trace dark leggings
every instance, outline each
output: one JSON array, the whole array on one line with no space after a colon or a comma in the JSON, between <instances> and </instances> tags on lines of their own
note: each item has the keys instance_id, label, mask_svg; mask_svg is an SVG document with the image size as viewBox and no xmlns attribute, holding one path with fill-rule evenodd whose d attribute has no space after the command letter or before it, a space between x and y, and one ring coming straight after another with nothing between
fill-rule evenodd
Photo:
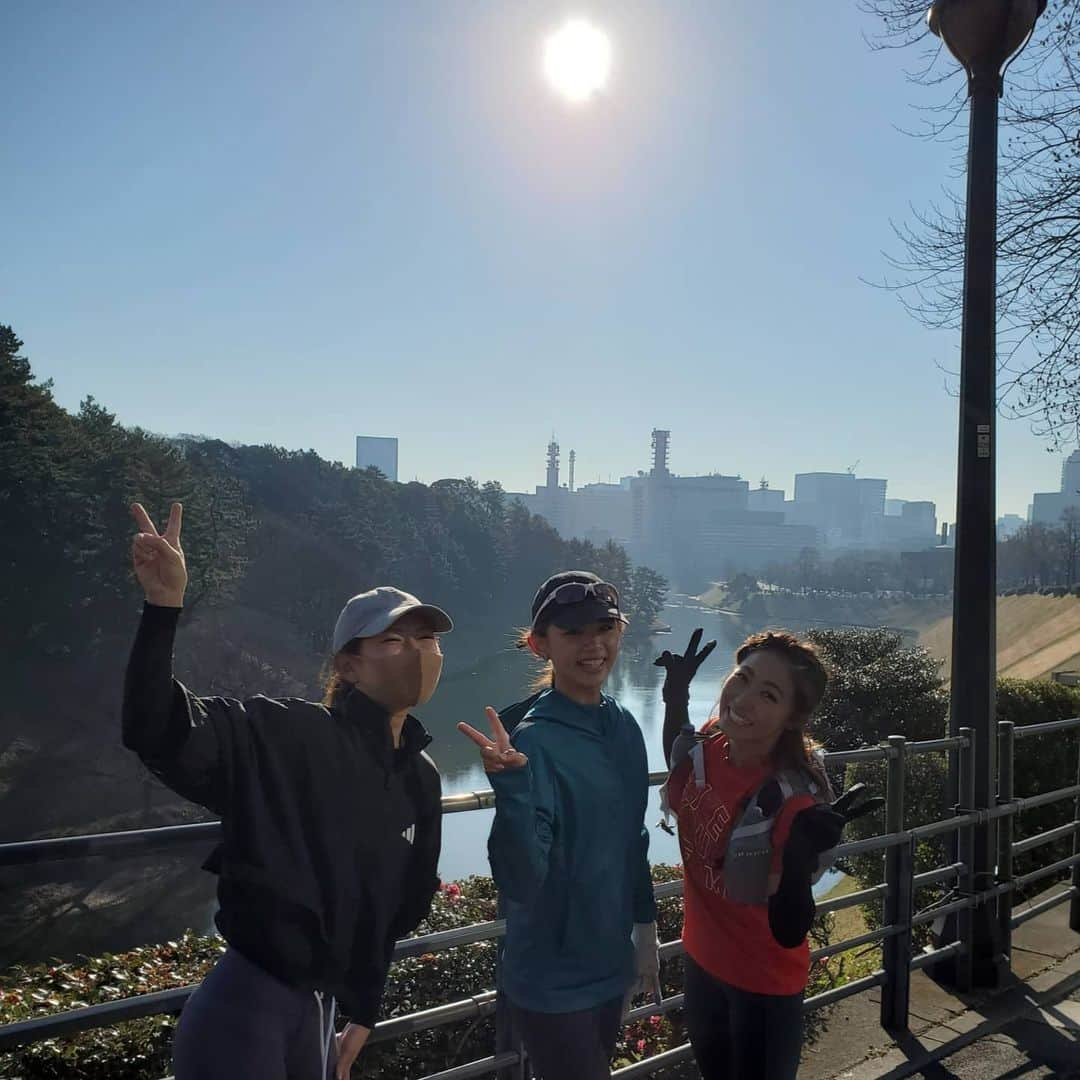
<instances>
[{"instance_id":1,"label":"dark leggings","mask_svg":"<svg viewBox=\"0 0 1080 1080\"><path fill-rule=\"evenodd\" d=\"M174 1036L173 1061L175 1080L235 1080L239 1077L257 1077L261 1080L322 1080L323 1039L331 1023L330 998L326 997L321 1017L318 1000L312 992L287 986L230 948L186 1003ZM334 1041L331 1037L326 1077L333 1078L336 1057Z\"/></svg>"},{"instance_id":2,"label":"dark leggings","mask_svg":"<svg viewBox=\"0 0 1080 1080\"><path fill-rule=\"evenodd\" d=\"M685 983L684 1015L689 1037L703 1080L794 1080L798 1071L802 1041L802 994L781 996L751 993L726 984L708 974L687 955L684 959Z\"/></svg>"},{"instance_id":3,"label":"dark leggings","mask_svg":"<svg viewBox=\"0 0 1080 1080\"><path fill-rule=\"evenodd\" d=\"M548 1080L609 1080L610 1062L619 1030L622 1011L622 998L617 998L592 1009L565 1013L541 1013L523 1009L510 1002L511 1014L529 1057L534 1076Z\"/></svg>"}]
</instances>

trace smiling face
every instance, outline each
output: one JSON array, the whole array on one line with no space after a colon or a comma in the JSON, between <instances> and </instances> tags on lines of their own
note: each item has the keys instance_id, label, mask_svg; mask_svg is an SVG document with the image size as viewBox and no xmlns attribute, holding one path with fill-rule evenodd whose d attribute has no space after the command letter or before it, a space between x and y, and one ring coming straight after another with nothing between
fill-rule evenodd
<instances>
[{"instance_id":1,"label":"smiling face","mask_svg":"<svg viewBox=\"0 0 1080 1080\"><path fill-rule=\"evenodd\" d=\"M602 688L617 658L622 638L623 624L614 618L587 623L583 627L567 630L551 624L542 632L533 632L530 636L530 646L537 655L551 660L554 670L554 686L562 693L581 704L594 704L600 701Z\"/></svg>"},{"instance_id":2,"label":"smiling face","mask_svg":"<svg viewBox=\"0 0 1080 1080\"><path fill-rule=\"evenodd\" d=\"M438 636L427 617L421 614L410 613L397 620L384 632L352 643L336 655L334 662L337 671L345 681L352 684L392 713L424 703L433 692L441 671L442 656Z\"/></svg>"},{"instance_id":3,"label":"smiling face","mask_svg":"<svg viewBox=\"0 0 1080 1080\"><path fill-rule=\"evenodd\" d=\"M785 658L774 651L760 650L746 655L724 683L719 702L719 726L727 734L736 763L752 763L770 758L784 730L799 727L802 719L797 708L796 689L791 666Z\"/></svg>"}]
</instances>

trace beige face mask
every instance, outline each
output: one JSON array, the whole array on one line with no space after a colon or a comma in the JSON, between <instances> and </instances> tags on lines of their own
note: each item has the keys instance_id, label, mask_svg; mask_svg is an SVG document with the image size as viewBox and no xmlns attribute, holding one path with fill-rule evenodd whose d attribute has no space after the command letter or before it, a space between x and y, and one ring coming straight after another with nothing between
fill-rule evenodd
<instances>
[{"instance_id":1,"label":"beige face mask","mask_svg":"<svg viewBox=\"0 0 1080 1080\"><path fill-rule=\"evenodd\" d=\"M441 653L424 652L409 650L401 655L380 660L377 669L377 684L372 686L369 695L390 710L408 709L427 703L433 696L441 676L443 661Z\"/></svg>"},{"instance_id":2,"label":"beige face mask","mask_svg":"<svg viewBox=\"0 0 1080 1080\"><path fill-rule=\"evenodd\" d=\"M424 652L419 654L420 666L420 673L419 688L414 705L418 706L426 704L433 696L440 680L443 663L443 657L441 653L432 653Z\"/></svg>"}]
</instances>

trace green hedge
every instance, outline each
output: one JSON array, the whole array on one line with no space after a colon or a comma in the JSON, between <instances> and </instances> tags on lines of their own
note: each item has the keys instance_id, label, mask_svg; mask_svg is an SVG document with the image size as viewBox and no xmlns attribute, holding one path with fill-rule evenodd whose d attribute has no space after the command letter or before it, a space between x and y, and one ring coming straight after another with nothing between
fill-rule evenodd
<instances>
[{"instance_id":1,"label":"green hedge","mask_svg":"<svg viewBox=\"0 0 1080 1080\"><path fill-rule=\"evenodd\" d=\"M0 976L0 1024L199 982L225 948L220 938L188 934L178 941L62 964L15 967ZM158 1080L171 1071L169 1056L175 1017L159 1016L42 1042L0 1056L0 1078L70 1078L74 1080ZM383 1014L387 1019L469 996L494 987L496 945L489 941L403 960L392 967ZM352 1073L355 1080L394 1080L433 1072L491 1054L495 1040L492 1019L449 1025L369 1048L361 1055ZM490 878L472 877L443 887L419 933L440 931L490 920L495 916L495 892ZM618 1068L686 1042L680 1012L637 1021L621 1031L613 1064ZM843 957L834 957L814 965L807 994L814 994L845 981L850 976ZM661 941L677 938L681 932L681 897L659 903L658 926ZM663 964L662 979L666 996L682 990L682 961L678 959ZM654 865L654 882L680 879L681 867ZM812 931L816 945L825 943L832 923L827 917ZM816 1016L807 1035L813 1040L822 1030L823 1018ZM677 1068L665 1076L693 1075Z\"/></svg>"},{"instance_id":2,"label":"green hedge","mask_svg":"<svg viewBox=\"0 0 1080 1080\"><path fill-rule=\"evenodd\" d=\"M1014 760L1014 795L1026 797L1077 784L1077 732L1062 732L1016 740ZM1019 727L1080 716L1080 689L1046 681L1002 678L997 683L997 720L1010 720ZM952 811L946 804L947 763L945 755L933 754L908 757L905 793L905 826L913 827L942 819ZM1072 799L1018 814L1014 819L1014 840L1018 841L1072 821L1075 813ZM1073 851L1071 838L1043 846L1014 860L1014 873L1019 876L1068 856ZM884 857L879 853L849 859L849 868L865 888L883 880ZM947 862L947 839L940 835L919 845L916 852L916 872L924 872ZM846 783L864 782L883 795L886 769L879 763L862 763L848 768ZM916 910L930 907L946 895L941 887L923 889L916 894ZM881 831L880 819L856 823L849 833L852 839ZM1016 896L1017 904L1048 887L1054 879L1043 879ZM880 906L875 904L864 912L870 925L880 925ZM925 926L917 937L920 944L928 940L929 930Z\"/></svg>"}]
</instances>

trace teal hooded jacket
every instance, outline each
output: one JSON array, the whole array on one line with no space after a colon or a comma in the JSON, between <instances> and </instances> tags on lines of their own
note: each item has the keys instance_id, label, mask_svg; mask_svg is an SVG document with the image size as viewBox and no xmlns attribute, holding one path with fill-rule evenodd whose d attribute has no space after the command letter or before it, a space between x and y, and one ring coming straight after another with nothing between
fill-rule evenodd
<instances>
[{"instance_id":1,"label":"teal hooded jacket","mask_svg":"<svg viewBox=\"0 0 1080 1080\"><path fill-rule=\"evenodd\" d=\"M537 1012L567 1012L588 1009L622 996L634 980L633 924L654 922L656 913L647 854L649 838L644 822L648 793L647 757L643 737L634 716L606 695L598 706L582 706L552 688L538 696L511 735L513 746L528 757L527 767L490 775L496 798L496 814L489 840L490 863L507 924L501 973L502 988L514 1005Z\"/></svg>"}]
</instances>

